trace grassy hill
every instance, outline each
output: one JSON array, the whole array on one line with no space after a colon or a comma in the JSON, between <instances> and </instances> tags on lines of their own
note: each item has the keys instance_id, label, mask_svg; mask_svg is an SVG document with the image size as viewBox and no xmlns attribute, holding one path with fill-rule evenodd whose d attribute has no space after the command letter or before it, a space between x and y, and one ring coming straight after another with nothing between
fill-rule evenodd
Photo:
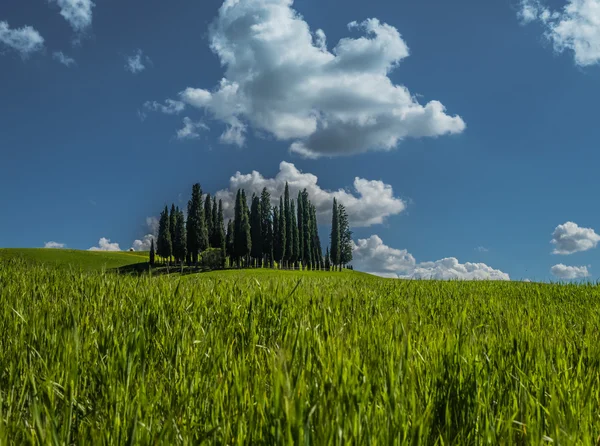
<instances>
[{"instance_id":1,"label":"grassy hill","mask_svg":"<svg viewBox=\"0 0 600 446\"><path fill-rule=\"evenodd\" d=\"M30 264L45 264L50 266L65 267L72 267L89 271L94 270L111 269L148 262L148 252L116 252L94 251L87 251L60 249L47 249L39 248L19 249L5 248L0 250L0 260L6 260L18 258Z\"/></svg>"},{"instance_id":2,"label":"grassy hill","mask_svg":"<svg viewBox=\"0 0 600 446\"><path fill-rule=\"evenodd\" d=\"M0 250L0 259L24 259L2 263L0 271L0 444L448 444L596 444L600 434L600 288L591 284L569 285L510 282L455 282L389 280L355 272L333 273L260 270L230 270L199 274L150 277L109 274L93 269L146 259L136 254L43 250ZM71 274L65 267L79 261L93 271L88 274Z\"/></svg>"}]
</instances>

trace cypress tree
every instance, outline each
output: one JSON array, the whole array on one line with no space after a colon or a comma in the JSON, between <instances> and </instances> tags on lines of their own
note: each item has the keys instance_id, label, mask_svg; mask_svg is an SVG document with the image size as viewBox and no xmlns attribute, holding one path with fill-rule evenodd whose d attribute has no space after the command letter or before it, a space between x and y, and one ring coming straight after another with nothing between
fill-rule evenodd
<instances>
[{"instance_id":1,"label":"cypress tree","mask_svg":"<svg viewBox=\"0 0 600 446\"><path fill-rule=\"evenodd\" d=\"M352 260L352 231L350 230L348 216L344 205L340 203L338 206L339 229L340 239L340 266L344 265L348 265Z\"/></svg>"},{"instance_id":2,"label":"cypress tree","mask_svg":"<svg viewBox=\"0 0 600 446\"><path fill-rule=\"evenodd\" d=\"M285 223L286 242L285 247L285 260L288 267L290 262L292 261L293 251L293 232L291 215L291 211L289 189L288 182L286 181L284 192L284 201Z\"/></svg>"},{"instance_id":3,"label":"cypress tree","mask_svg":"<svg viewBox=\"0 0 600 446\"><path fill-rule=\"evenodd\" d=\"M305 188L302 193L302 206L303 214L302 212L303 240L304 244L303 249L303 263L306 268L310 269L312 265L312 255L311 242L312 238L311 234L310 215L309 211L310 209L310 202L308 198L308 193Z\"/></svg>"},{"instance_id":4,"label":"cypress tree","mask_svg":"<svg viewBox=\"0 0 600 446\"><path fill-rule=\"evenodd\" d=\"M311 231L313 238L313 256L315 268L320 270L323 266L323 258L322 249L318 232L318 226L316 214L316 210L315 206L311 204L311 225L312 223Z\"/></svg>"},{"instance_id":5,"label":"cypress tree","mask_svg":"<svg viewBox=\"0 0 600 446\"><path fill-rule=\"evenodd\" d=\"M332 224L330 238L330 252L331 262L334 270L340 262L340 228L338 214L339 210L337 201L334 197L333 203L332 214Z\"/></svg>"},{"instance_id":6,"label":"cypress tree","mask_svg":"<svg viewBox=\"0 0 600 446\"><path fill-rule=\"evenodd\" d=\"M297 200L297 215L298 237L298 253L297 257L299 262L304 262L304 241L303 218L303 203L302 194L299 190Z\"/></svg>"},{"instance_id":7,"label":"cypress tree","mask_svg":"<svg viewBox=\"0 0 600 446\"><path fill-rule=\"evenodd\" d=\"M271 218L271 202L270 204L271 197L266 187L262 191L260 201L261 199L261 228L262 242L263 262L267 263L272 267L271 259L273 252L273 230Z\"/></svg>"},{"instance_id":8,"label":"cypress tree","mask_svg":"<svg viewBox=\"0 0 600 446\"><path fill-rule=\"evenodd\" d=\"M169 220L169 227L170 235L172 242L172 256L174 256L175 236L175 230L177 222L177 213L174 203L172 203Z\"/></svg>"},{"instance_id":9,"label":"cypress tree","mask_svg":"<svg viewBox=\"0 0 600 446\"><path fill-rule=\"evenodd\" d=\"M280 225L279 210L277 206L273 206L273 249L274 261L279 263L281 260L281 232Z\"/></svg>"},{"instance_id":10,"label":"cypress tree","mask_svg":"<svg viewBox=\"0 0 600 446\"><path fill-rule=\"evenodd\" d=\"M200 184L197 183L192 186L192 196L188 203L188 217L186 226L187 232L187 247L188 249L190 262L197 263L199 253L207 248L208 244L206 227L205 223L202 196L202 190Z\"/></svg>"},{"instance_id":11,"label":"cypress tree","mask_svg":"<svg viewBox=\"0 0 600 446\"><path fill-rule=\"evenodd\" d=\"M236 196L236 200L234 210L234 250L233 248L235 262L239 268L240 266L240 260L243 250L242 246L243 242L242 237L242 223L244 210L242 200L241 190L238 189Z\"/></svg>"},{"instance_id":12,"label":"cypress tree","mask_svg":"<svg viewBox=\"0 0 600 446\"><path fill-rule=\"evenodd\" d=\"M215 233L216 231L215 247L222 249L224 258L226 255L226 240L224 224L223 208L222 204L222 200L219 200L218 204L216 225Z\"/></svg>"},{"instance_id":13,"label":"cypress tree","mask_svg":"<svg viewBox=\"0 0 600 446\"><path fill-rule=\"evenodd\" d=\"M297 267L297 263L299 260L299 235L297 222L296 217L296 211L293 199L290 204L291 224L291 239L292 239L290 260L293 265Z\"/></svg>"},{"instance_id":14,"label":"cypress tree","mask_svg":"<svg viewBox=\"0 0 600 446\"><path fill-rule=\"evenodd\" d=\"M241 227L242 233L242 256L246 259L245 263L248 267L248 262L252 247L251 234L250 218L250 214L245 193L246 192L242 189L243 218Z\"/></svg>"},{"instance_id":15,"label":"cypress tree","mask_svg":"<svg viewBox=\"0 0 600 446\"><path fill-rule=\"evenodd\" d=\"M235 255L234 244L235 246L235 239L234 222L230 219L227 226L226 243L226 254L230 259L230 266L232 266L234 261Z\"/></svg>"},{"instance_id":16,"label":"cypress tree","mask_svg":"<svg viewBox=\"0 0 600 446\"><path fill-rule=\"evenodd\" d=\"M282 196L280 197L279 218L279 235L280 239L279 240L281 253L281 257L279 261L281 263L280 267L284 266L286 258L287 237L288 237L286 229L286 219L284 205Z\"/></svg>"},{"instance_id":17,"label":"cypress tree","mask_svg":"<svg viewBox=\"0 0 600 446\"><path fill-rule=\"evenodd\" d=\"M325 270L328 271L329 271L331 266L330 259L329 247L326 248L325 261Z\"/></svg>"},{"instance_id":18,"label":"cypress tree","mask_svg":"<svg viewBox=\"0 0 600 446\"><path fill-rule=\"evenodd\" d=\"M157 246L157 251L158 255L164 259L169 260L172 253L172 244L170 232L170 224L169 211L166 205L163 211L160 216Z\"/></svg>"},{"instance_id":19,"label":"cypress tree","mask_svg":"<svg viewBox=\"0 0 600 446\"><path fill-rule=\"evenodd\" d=\"M211 207L212 234L210 238L210 246L213 248L220 248L219 237L219 230L218 209L216 200L216 196L213 196Z\"/></svg>"},{"instance_id":20,"label":"cypress tree","mask_svg":"<svg viewBox=\"0 0 600 446\"><path fill-rule=\"evenodd\" d=\"M187 253L186 238L186 229L185 220L183 212L177 209L176 214L176 224L174 232L175 236L173 244L173 250L175 258L177 262L182 263L186 258Z\"/></svg>"},{"instance_id":21,"label":"cypress tree","mask_svg":"<svg viewBox=\"0 0 600 446\"><path fill-rule=\"evenodd\" d=\"M149 258L149 264L152 266L154 266L155 262L155 253L154 238L152 238L151 241L151 246Z\"/></svg>"},{"instance_id":22,"label":"cypress tree","mask_svg":"<svg viewBox=\"0 0 600 446\"><path fill-rule=\"evenodd\" d=\"M213 224L214 224L212 208L212 201L210 193L208 193L205 198L204 205L204 211L207 234L208 239L208 243L207 247L212 247L212 243L214 239L214 233Z\"/></svg>"},{"instance_id":23,"label":"cypress tree","mask_svg":"<svg viewBox=\"0 0 600 446\"><path fill-rule=\"evenodd\" d=\"M253 194L250 215L251 237L252 246L251 247L251 256L254 262L260 263L263 255L263 250L262 252L263 244L262 228L261 215L262 217L261 201L259 197Z\"/></svg>"}]
</instances>

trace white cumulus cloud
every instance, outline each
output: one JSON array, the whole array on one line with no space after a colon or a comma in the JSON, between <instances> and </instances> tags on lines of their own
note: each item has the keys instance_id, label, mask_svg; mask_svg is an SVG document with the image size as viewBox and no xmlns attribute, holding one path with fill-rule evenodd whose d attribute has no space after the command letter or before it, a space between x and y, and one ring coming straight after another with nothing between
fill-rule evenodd
<instances>
[{"instance_id":1,"label":"white cumulus cloud","mask_svg":"<svg viewBox=\"0 0 600 446\"><path fill-rule=\"evenodd\" d=\"M66 248L66 244L53 241L50 241L45 243L44 248L51 249L61 249Z\"/></svg>"},{"instance_id":2,"label":"white cumulus cloud","mask_svg":"<svg viewBox=\"0 0 600 446\"><path fill-rule=\"evenodd\" d=\"M435 137L440 135L461 133L466 127L462 117L448 115L443 104L436 100L421 105L405 86L393 83L389 75L409 53L409 49L396 28L373 18L349 24L349 31L360 35L341 39L332 49L328 51L325 32L321 29L312 32L308 24L293 8L293 0L225 0L210 28L210 44L225 69L224 77L214 89L188 88L180 93L180 99L192 106L206 110L215 118L227 126L221 138L222 142L243 145L248 127L272 135L279 140L290 141L290 150L307 157L331 156L357 153L373 150L392 150L405 138Z\"/></svg>"},{"instance_id":3,"label":"white cumulus cloud","mask_svg":"<svg viewBox=\"0 0 600 446\"><path fill-rule=\"evenodd\" d=\"M551 267L551 273L556 277L562 279L575 279L584 278L589 276L588 270L586 266L569 266L562 264L558 264Z\"/></svg>"},{"instance_id":4,"label":"white cumulus cloud","mask_svg":"<svg viewBox=\"0 0 600 446\"><path fill-rule=\"evenodd\" d=\"M51 3L56 3L59 7L61 16L70 24L74 31L79 33L85 31L92 23L92 9L95 5L92 0L47 0Z\"/></svg>"},{"instance_id":5,"label":"white cumulus cloud","mask_svg":"<svg viewBox=\"0 0 600 446\"><path fill-rule=\"evenodd\" d=\"M397 278L399 274L406 274L414 270L416 263L415 258L405 250L394 249L384 244L381 238L375 234L366 239L360 239L355 243L353 241L353 265L355 269L385 277Z\"/></svg>"},{"instance_id":6,"label":"white cumulus cloud","mask_svg":"<svg viewBox=\"0 0 600 446\"><path fill-rule=\"evenodd\" d=\"M176 132L177 139L195 139L200 137L199 130L209 130L208 126L201 121L197 122L192 121L189 117L184 117L183 121L184 127L180 129Z\"/></svg>"},{"instance_id":7,"label":"white cumulus cloud","mask_svg":"<svg viewBox=\"0 0 600 446\"><path fill-rule=\"evenodd\" d=\"M575 223L570 221L556 227L552 235L551 243L555 245L554 254L568 255L577 252L586 251L590 249L595 248L600 240L600 235L596 234L593 229L580 227Z\"/></svg>"},{"instance_id":8,"label":"white cumulus cloud","mask_svg":"<svg viewBox=\"0 0 600 446\"><path fill-rule=\"evenodd\" d=\"M148 63L151 63L151 61L148 57L143 55L143 51L141 49L137 49L133 55L127 57L126 60L125 69L133 74L136 74L145 70Z\"/></svg>"},{"instance_id":9,"label":"white cumulus cloud","mask_svg":"<svg viewBox=\"0 0 600 446\"><path fill-rule=\"evenodd\" d=\"M544 28L544 36L551 41L556 52L561 53L568 50L573 52L575 63L580 66L588 66L600 63L600 0L568 0L562 11L553 11L538 0L522 0L518 15L524 23L538 21Z\"/></svg>"},{"instance_id":10,"label":"white cumulus cloud","mask_svg":"<svg viewBox=\"0 0 600 446\"><path fill-rule=\"evenodd\" d=\"M319 222L323 224L329 224L331 220L331 211L334 197L346 207L351 225L355 227L364 227L383 223L387 217L399 214L406 209L406 203L394 195L392 187L378 180L369 180L356 177L354 181L354 192L349 192L344 189L332 191L322 189L318 184L318 177L312 174L301 172L292 163L280 162L279 171L274 178L264 178L257 170L249 174L242 174L238 172L230 178L229 188L216 193L217 200L222 198L225 218L232 218L235 195L238 189L244 189L248 198L254 193L260 194L265 186L270 193L273 205L278 204L280 196L284 193L285 183L288 182L291 197L296 198L299 191L306 188L312 202L315 205Z\"/></svg>"},{"instance_id":11,"label":"white cumulus cloud","mask_svg":"<svg viewBox=\"0 0 600 446\"><path fill-rule=\"evenodd\" d=\"M114 242L115 243L111 243L110 239L108 239L104 237L103 237L99 239L98 246L95 246L88 249L90 251L119 251L121 250L118 243Z\"/></svg>"},{"instance_id":12,"label":"white cumulus cloud","mask_svg":"<svg viewBox=\"0 0 600 446\"><path fill-rule=\"evenodd\" d=\"M37 30L30 26L26 26L19 28L11 29L6 21L0 21L0 48L3 46L16 51L25 59L35 52L42 50L44 46L44 39Z\"/></svg>"},{"instance_id":13,"label":"white cumulus cloud","mask_svg":"<svg viewBox=\"0 0 600 446\"><path fill-rule=\"evenodd\" d=\"M154 236L150 234L146 234L141 240L135 240L132 244L132 249L135 251L150 251L151 247L152 240L154 239Z\"/></svg>"},{"instance_id":14,"label":"white cumulus cloud","mask_svg":"<svg viewBox=\"0 0 600 446\"><path fill-rule=\"evenodd\" d=\"M493 268L483 263L468 263L461 264L455 257L447 258L433 262L416 263L415 259L408 251L392 248L384 244L381 238L375 234L367 239L360 239L353 244L353 255L354 259L352 263L356 269L378 275L383 277L412 279L463 280L510 280L509 275L499 270Z\"/></svg>"},{"instance_id":15,"label":"white cumulus cloud","mask_svg":"<svg viewBox=\"0 0 600 446\"><path fill-rule=\"evenodd\" d=\"M68 67L69 67L76 64L76 61L72 58L66 55L61 51L58 51L53 53L53 58L62 64Z\"/></svg>"}]
</instances>

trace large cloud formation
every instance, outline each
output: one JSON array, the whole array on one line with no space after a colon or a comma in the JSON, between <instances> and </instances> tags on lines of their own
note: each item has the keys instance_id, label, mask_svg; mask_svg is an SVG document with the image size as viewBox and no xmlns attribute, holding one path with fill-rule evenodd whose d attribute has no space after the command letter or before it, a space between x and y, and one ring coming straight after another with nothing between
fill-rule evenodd
<instances>
[{"instance_id":1,"label":"large cloud formation","mask_svg":"<svg viewBox=\"0 0 600 446\"><path fill-rule=\"evenodd\" d=\"M595 248L600 240L600 235L596 234L594 230L590 228L584 228L580 227L575 223L570 221L556 227L552 235L551 243L555 245L554 254L568 255L577 252L586 251L590 249Z\"/></svg>"},{"instance_id":2,"label":"large cloud formation","mask_svg":"<svg viewBox=\"0 0 600 446\"><path fill-rule=\"evenodd\" d=\"M559 53L569 50L573 52L575 63L580 66L588 66L600 63L600 0L569 0L562 11L552 11L538 0L522 0L519 16L524 23L536 21L540 22L545 30L544 34L547 39L552 42L555 51Z\"/></svg>"},{"instance_id":3,"label":"large cloud formation","mask_svg":"<svg viewBox=\"0 0 600 446\"><path fill-rule=\"evenodd\" d=\"M584 278L589 276L588 270L586 266L569 266L562 264L558 264L551 267L551 272L555 277L568 280Z\"/></svg>"},{"instance_id":4,"label":"large cloud formation","mask_svg":"<svg viewBox=\"0 0 600 446\"><path fill-rule=\"evenodd\" d=\"M409 279L464 280L510 280L509 275L499 270L494 269L483 263L469 263L461 264L455 257L447 258L433 262L425 262L417 264L413 256L405 250L394 249L384 244L381 238L375 234L367 239L359 239L353 246L354 268L360 270L384 277Z\"/></svg>"},{"instance_id":5,"label":"large cloud formation","mask_svg":"<svg viewBox=\"0 0 600 446\"><path fill-rule=\"evenodd\" d=\"M362 33L362 37L342 39L329 51L325 34L321 29L312 32L309 26L292 7L294 0L225 0L209 31L211 47L225 68L224 77L214 89L188 88L180 93L180 99L189 105L208 111L213 117L227 126L220 140L225 143L244 145L249 124L254 130L272 135L279 140L291 141L290 150L307 157L332 156L364 152L370 150L392 150L404 138L434 137L446 134L460 133L466 128L462 117L446 115L444 105L435 99L422 106L405 86L394 84L389 75L410 52L397 29L374 18L349 24L349 30Z\"/></svg>"},{"instance_id":6,"label":"large cloud formation","mask_svg":"<svg viewBox=\"0 0 600 446\"><path fill-rule=\"evenodd\" d=\"M324 190L317 184L318 180L317 176L299 171L293 163L281 162L279 166L280 170L274 178L264 178L257 170L249 174L242 174L238 172L230 178L229 188L216 193L217 199L222 199L225 218L232 218L235 194L240 188L245 190L248 198L255 192L258 196L264 187L270 192L273 206L278 204L280 196L284 193L285 183L288 182L291 197L296 198L299 191L306 188L312 201L316 208L319 223L326 224L330 223L333 199L335 198L346 207L351 225L355 227L364 227L383 223L387 217L398 214L405 210L407 204L401 199L394 196L392 187L380 181L369 180L356 177L354 181L355 194L342 189L335 191Z\"/></svg>"},{"instance_id":7,"label":"large cloud formation","mask_svg":"<svg viewBox=\"0 0 600 446\"><path fill-rule=\"evenodd\" d=\"M6 21L0 21L0 50L3 46L18 52L24 60L25 59L35 52L43 50L44 45L44 39L37 30L30 26L25 26L21 28L12 29Z\"/></svg>"}]
</instances>

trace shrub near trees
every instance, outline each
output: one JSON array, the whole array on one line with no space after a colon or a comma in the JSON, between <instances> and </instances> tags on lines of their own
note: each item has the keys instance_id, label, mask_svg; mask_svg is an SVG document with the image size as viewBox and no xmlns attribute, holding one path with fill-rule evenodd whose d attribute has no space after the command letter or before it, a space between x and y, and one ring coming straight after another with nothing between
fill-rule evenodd
<instances>
[{"instance_id":1,"label":"shrub near trees","mask_svg":"<svg viewBox=\"0 0 600 446\"><path fill-rule=\"evenodd\" d=\"M169 263L174 262L182 266L184 262L191 266L200 266L211 269L218 269L226 267L257 267L300 268L310 270L340 270L352 261L352 233L345 207L334 198L332 212L332 223L329 246L324 257L318 230L316 208L312 203L306 189L299 192L295 201L290 196L289 187L286 182L283 196L279 197L279 206L271 206L271 194L264 188L260 195L252 194L249 208L245 190L237 190L234 207L234 217L225 224L224 219L223 202L208 194L203 196L200 184L193 184L192 194L187 206L187 220L182 210L172 204L170 214L167 205L161 213L156 248L156 256ZM154 242L152 242L152 255L154 255Z\"/></svg>"}]
</instances>

